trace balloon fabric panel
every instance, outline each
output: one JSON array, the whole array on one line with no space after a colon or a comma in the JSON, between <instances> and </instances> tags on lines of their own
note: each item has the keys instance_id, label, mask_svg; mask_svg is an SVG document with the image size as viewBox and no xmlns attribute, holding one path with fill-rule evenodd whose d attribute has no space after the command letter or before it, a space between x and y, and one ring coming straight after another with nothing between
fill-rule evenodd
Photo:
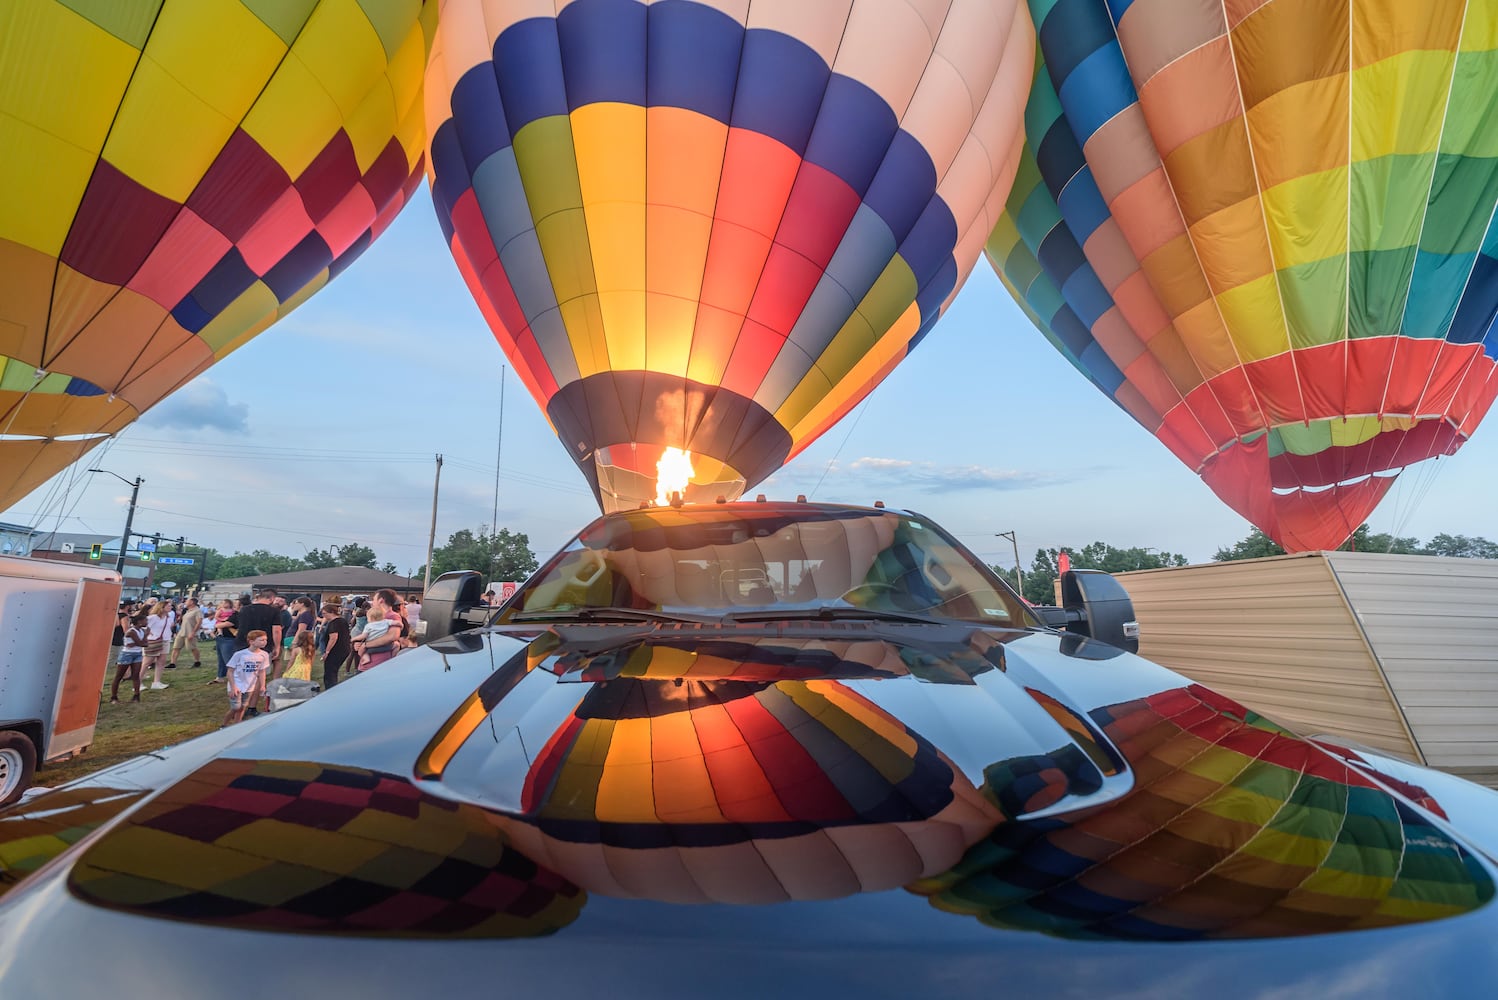
<instances>
[{"instance_id":1,"label":"balloon fabric panel","mask_svg":"<svg viewBox=\"0 0 1498 1000\"><path fill-rule=\"evenodd\" d=\"M1019 106L1034 40L1022 5L969 0L894 11L865 2L753 13L756 21L685 0L647 5L630 0L577 0L552 17L530 17L524 4L446 3L427 81L431 176L438 218L460 269L499 341L606 508L631 507L664 447L680 447L706 459L695 485L734 495L766 476L864 397L933 323L971 264L1013 170Z\"/></svg>"},{"instance_id":2,"label":"balloon fabric panel","mask_svg":"<svg viewBox=\"0 0 1498 1000\"><path fill-rule=\"evenodd\" d=\"M1498 309L1498 238L1492 218L1498 199L1498 22L1484 5L1355 3L1200 6L1169 0L1070 0L1064 4L1032 3L1041 57L1025 116L1027 143L1014 188L986 249L991 262L1046 336L1069 361L1204 479L1222 499L1291 550L1335 547L1357 528L1406 465L1455 452L1498 396L1492 328ZM1280 431L1324 442L1313 452L1282 449Z\"/></svg>"},{"instance_id":3,"label":"balloon fabric panel","mask_svg":"<svg viewBox=\"0 0 1498 1000\"><path fill-rule=\"evenodd\" d=\"M9 152L0 170L0 507L9 504L294 308L352 262L389 224L420 181L423 154L422 73L435 24L436 3L308 0L269 6L244 0L171 0L118 7L39 0L0 11L0 141ZM55 405L58 396L97 399L87 405Z\"/></svg>"}]
</instances>

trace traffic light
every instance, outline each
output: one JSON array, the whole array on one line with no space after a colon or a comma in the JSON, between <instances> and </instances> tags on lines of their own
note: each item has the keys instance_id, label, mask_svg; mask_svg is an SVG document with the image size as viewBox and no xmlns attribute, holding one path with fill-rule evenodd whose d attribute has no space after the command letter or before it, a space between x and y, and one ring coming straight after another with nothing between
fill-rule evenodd
<instances>
[{"instance_id":1,"label":"traffic light","mask_svg":"<svg viewBox=\"0 0 1498 1000\"><path fill-rule=\"evenodd\" d=\"M103 547L102 543L93 543L90 548L89 559L97 561L101 559Z\"/></svg>"},{"instance_id":2,"label":"traffic light","mask_svg":"<svg viewBox=\"0 0 1498 1000\"><path fill-rule=\"evenodd\" d=\"M153 551L160 553L162 537L160 533L155 533L153 540Z\"/></svg>"},{"instance_id":3,"label":"traffic light","mask_svg":"<svg viewBox=\"0 0 1498 1000\"><path fill-rule=\"evenodd\" d=\"M180 536L176 541L176 551L181 554L184 551L185 541L185 536Z\"/></svg>"}]
</instances>

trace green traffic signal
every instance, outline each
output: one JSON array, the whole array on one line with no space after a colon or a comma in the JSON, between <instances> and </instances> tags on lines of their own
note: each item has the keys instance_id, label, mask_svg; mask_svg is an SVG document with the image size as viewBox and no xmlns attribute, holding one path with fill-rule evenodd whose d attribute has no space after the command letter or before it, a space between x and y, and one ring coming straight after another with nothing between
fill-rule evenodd
<instances>
[{"instance_id":1,"label":"green traffic signal","mask_svg":"<svg viewBox=\"0 0 1498 1000\"><path fill-rule=\"evenodd\" d=\"M92 543L89 556L90 560L100 560L102 556L102 543Z\"/></svg>"}]
</instances>

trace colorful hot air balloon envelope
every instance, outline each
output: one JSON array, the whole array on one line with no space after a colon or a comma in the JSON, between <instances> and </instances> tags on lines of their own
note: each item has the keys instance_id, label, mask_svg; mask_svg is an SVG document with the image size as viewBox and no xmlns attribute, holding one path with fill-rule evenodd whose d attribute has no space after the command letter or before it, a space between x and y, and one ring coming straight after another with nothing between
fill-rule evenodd
<instances>
[{"instance_id":1,"label":"colorful hot air balloon envelope","mask_svg":"<svg viewBox=\"0 0 1498 1000\"><path fill-rule=\"evenodd\" d=\"M1033 64L1034 35L1025 7L1014 0L820 0L814 2L580 0L541 11L532 2L449 0L442 7L426 90L434 205L457 264L499 342L607 511L655 499L657 466L668 447L691 453L687 499L737 495L782 465L859 402L928 331L971 267L1008 191L1021 140L1020 113Z\"/></svg>"},{"instance_id":2,"label":"colorful hot air balloon envelope","mask_svg":"<svg viewBox=\"0 0 1498 1000\"><path fill-rule=\"evenodd\" d=\"M1495 317L1498 306L1498 125L1498 21L1491 4L1361 2L1196 4L1168 0L1033 2L1041 59L1026 112L1027 147L1011 196L986 251L1007 287L1058 351L1206 481L1224 501L1291 551L1336 547L1360 525L1405 466L1453 452L1469 437L1497 395Z\"/></svg>"},{"instance_id":3,"label":"colorful hot air balloon envelope","mask_svg":"<svg viewBox=\"0 0 1498 1000\"><path fill-rule=\"evenodd\" d=\"M4 508L295 307L345 268L384 230L420 180L424 142L420 85L437 9L419 0L157 0L112 4L37 0L0 6L0 338L0 509Z\"/></svg>"}]
</instances>

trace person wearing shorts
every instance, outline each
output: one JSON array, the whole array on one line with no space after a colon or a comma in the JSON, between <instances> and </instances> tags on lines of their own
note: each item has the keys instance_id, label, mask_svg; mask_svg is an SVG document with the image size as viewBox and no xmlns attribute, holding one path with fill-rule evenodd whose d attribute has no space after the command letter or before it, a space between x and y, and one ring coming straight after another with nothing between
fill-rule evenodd
<instances>
[{"instance_id":1,"label":"person wearing shorts","mask_svg":"<svg viewBox=\"0 0 1498 1000\"><path fill-rule=\"evenodd\" d=\"M222 725L226 726L242 720L245 711L264 689L267 673L271 664L270 656L265 650L269 638L265 631L256 629L247 634L247 647L234 653L228 664L226 688L230 705Z\"/></svg>"},{"instance_id":2,"label":"person wearing shorts","mask_svg":"<svg viewBox=\"0 0 1498 1000\"><path fill-rule=\"evenodd\" d=\"M198 632L203 619L203 614L196 599L190 597L186 603L184 612L180 620L180 626L171 643L167 667L174 668L182 652L191 651L194 668L201 666L198 648Z\"/></svg>"},{"instance_id":3,"label":"person wearing shorts","mask_svg":"<svg viewBox=\"0 0 1498 1000\"><path fill-rule=\"evenodd\" d=\"M143 665L143 645L145 641L147 625L147 616L143 613L138 613L123 630L122 644L117 661L116 673L111 690L111 703L117 703L120 683L128 675L133 682L134 694L132 701L137 702L141 700L141 684Z\"/></svg>"}]
</instances>

